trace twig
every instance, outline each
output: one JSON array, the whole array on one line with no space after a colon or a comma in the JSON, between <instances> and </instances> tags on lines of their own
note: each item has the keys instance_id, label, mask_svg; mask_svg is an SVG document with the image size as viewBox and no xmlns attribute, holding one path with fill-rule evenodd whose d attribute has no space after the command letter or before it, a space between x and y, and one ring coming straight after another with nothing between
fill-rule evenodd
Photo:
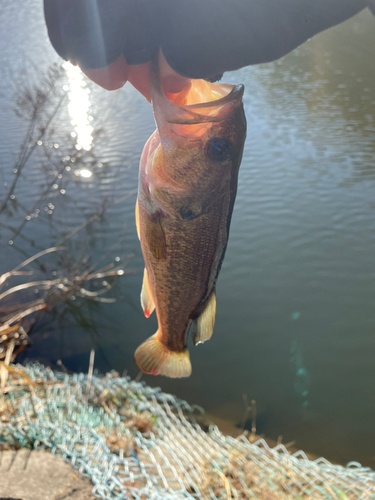
<instances>
[{"instance_id":1,"label":"twig","mask_svg":"<svg viewBox=\"0 0 375 500\"><path fill-rule=\"evenodd\" d=\"M5 362L1 362L0 367L0 378L1 382L0 386L2 390L4 389L7 381L9 368L8 364L9 365L10 364L15 344L16 343L12 340L8 346L5 358Z\"/></svg>"},{"instance_id":2,"label":"twig","mask_svg":"<svg viewBox=\"0 0 375 500\"><path fill-rule=\"evenodd\" d=\"M89 218L88 220L81 224L71 231L58 242L57 245L60 245L84 228L92 222L97 219L99 219L102 214L98 213Z\"/></svg>"},{"instance_id":3,"label":"twig","mask_svg":"<svg viewBox=\"0 0 375 500\"><path fill-rule=\"evenodd\" d=\"M29 395L31 404L33 409L34 415L35 418L37 416L37 412L35 406L33 398L35 397L35 393L33 389L33 386L37 385L35 384L33 385L31 385L30 388Z\"/></svg>"},{"instance_id":4,"label":"twig","mask_svg":"<svg viewBox=\"0 0 375 500\"><path fill-rule=\"evenodd\" d=\"M257 401L253 400L251 402L251 416L252 420L251 425L251 430L252 434L256 434L256 415L257 417L256 408L256 402Z\"/></svg>"},{"instance_id":5,"label":"twig","mask_svg":"<svg viewBox=\"0 0 375 500\"><path fill-rule=\"evenodd\" d=\"M62 280L58 279L54 279L56 280L48 280L31 282L25 283L15 286L0 294L0 300L18 291L21 291L30 288L39 286L38 287L46 289L50 289L53 285L58 283Z\"/></svg>"},{"instance_id":6,"label":"twig","mask_svg":"<svg viewBox=\"0 0 375 500\"><path fill-rule=\"evenodd\" d=\"M251 407L248 403L247 395L245 394L242 395L243 399L245 408L241 423L240 427L243 431L252 408Z\"/></svg>"},{"instance_id":7,"label":"twig","mask_svg":"<svg viewBox=\"0 0 375 500\"><path fill-rule=\"evenodd\" d=\"M63 94L59 100L54 110L51 114L46 124L39 135L35 140L31 148L28 148L28 144L32 136L32 131L35 129L36 119L40 110L36 107L34 110L29 128L25 138L23 150L21 152L20 158L14 167L17 171L10 187L7 194L0 207L0 214L2 213L6 206L10 198L14 191L16 184L21 173L23 168L32 154L36 147L38 142L43 138L49 126L56 115L66 97L66 94Z\"/></svg>"},{"instance_id":8,"label":"twig","mask_svg":"<svg viewBox=\"0 0 375 500\"><path fill-rule=\"evenodd\" d=\"M101 403L104 409L109 415L114 421L115 419L115 415L113 413L104 401L101 402L103 403Z\"/></svg>"},{"instance_id":9,"label":"twig","mask_svg":"<svg viewBox=\"0 0 375 500\"><path fill-rule=\"evenodd\" d=\"M68 374L68 370L67 369L63 363L61 359L58 359L60 360L56 360L58 361L56 362L58 366L62 367L61 368L64 372L64 373Z\"/></svg>"},{"instance_id":10,"label":"twig","mask_svg":"<svg viewBox=\"0 0 375 500\"><path fill-rule=\"evenodd\" d=\"M222 480L223 481L226 493L226 498L229 500L232 498L231 491L231 487L229 482L225 475L220 471L216 469L214 469L214 471Z\"/></svg>"},{"instance_id":11,"label":"twig","mask_svg":"<svg viewBox=\"0 0 375 500\"><path fill-rule=\"evenodd\" d=\"M12 232L14 231L14 228L11 226L4 223L0 222L0 227L4 227L3 228L8 230ZM25 241L31 244L34 243L34 239L33 241L32 239L27 237L22 234L20 234L19 237Z\"/></svg>"},{"instance_id":12,"label":"twig","mask_svg":"<svg viewBox=\"0 0 375 500\"><path fill-rule=\"evenodd\" d=\"M50 193L51 189L52 188L61 172L58 172L50 182L46 189L43 192L39 198L34 204L32 208L27 212L29 216L34 211L40 204L46 196ZM14 230L12 238L14 240L18 237L20 233L27 221L27 220L25 217L19 226Z\"/></svg>"},{"instance_id":13,"label":"twig","mask_svg":"<svg viewBox=\"0 0 375 500\"><path fill-rule=\"evenodd\" d=\"M20 312L8 319L6 323L0 326L0 332L2 332L9 328L11 324L32 314L35 312L45 309L46 309L47 305L42 299L37 301L36 301L32 304L36 304L27 309Z\"/></svg>"},{"instance_id":14,"label":"twig","mask_svg":"<svg viewBox=\"0 0 375 500\"><path fill-rule=\"evenodd\" d=\"M92 379L94 367L95 351L94 349L91 349L90 354L89 365L87 382L86 389L86 395L88 394L91 386Z\"/></svg>"},{"instance_id":15,"label":"twig","mask_svg":"<svg viewBox=\"0 0 375 500\"><path fill-rule=\"evenodd\" d=\"M106 207L102 207L100 211L93 215L86 221L81 224L68 233L68 234L58 241L57 245L60 245L84 228L91 223L96 220L103 216L106 210L112 206L119 204L135 194L138 191L134 190L128 194L118 200L114 201L113 203Z\"/></svg>"},{"instance_id":16,"label":"twig","mask_svg":"<svg viewBox=\"0 0 375 500\"><path fill-rule=\"evenodd\" d=\"M10 277L12 276L18 271L32 262L45 255L49 253L55 252L58 251L66 250L66 247L56 246L55 246L44 250L32 256L17 266L11 271L4 274L0 276L0 286Z\"/></svg>"}]
</instances>

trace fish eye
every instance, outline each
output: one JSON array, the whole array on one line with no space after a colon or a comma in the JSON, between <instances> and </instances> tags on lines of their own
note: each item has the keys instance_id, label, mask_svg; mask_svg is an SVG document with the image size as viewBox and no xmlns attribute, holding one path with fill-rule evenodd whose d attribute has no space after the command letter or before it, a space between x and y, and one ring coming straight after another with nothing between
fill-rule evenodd
<instances>
[{"instance_id":1,"label":"fish eye","mask_svg":"<svg viewBox=\"0 0 375 500\"><path fill-rule=\"evenodd\" d=\"M231 157L232 145L229 141L223 138L214 138L209 141L207 145L206 153L208 158L213 161L218 162L223 162L227 160Z\"/></svg>"}]
</instances>

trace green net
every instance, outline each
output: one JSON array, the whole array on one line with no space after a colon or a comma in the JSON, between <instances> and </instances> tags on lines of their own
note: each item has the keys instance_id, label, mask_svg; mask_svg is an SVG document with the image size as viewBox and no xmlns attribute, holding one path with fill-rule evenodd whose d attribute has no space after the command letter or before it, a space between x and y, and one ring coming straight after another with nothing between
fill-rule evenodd
<instances>
[{"instance_id":1,"label":"green net","mask_svg":"<svg viewBox=\"0 0 375 500\"><path fill-rule=\"evenodd\" d=\"M114 373L104 376L79 374L69 375L54 371L36 362L25 367L12 365L13 369L24 375L8 372L8 380L0 404L0 450L9 447L48 448L53 454L61 456L83 475L92 479L94 496L107 500L124 499L138 500L249 499L269 500L288 499L375 499L375 472L353 461L346 466L334 465L323 458L311 461L302 451L292 454L281 444L271 449L263 439L251 443L244 435L236 439L222 434L215 425L205 430L197 423L197 409L176 397Z\"/></svg>"}]
</instances>

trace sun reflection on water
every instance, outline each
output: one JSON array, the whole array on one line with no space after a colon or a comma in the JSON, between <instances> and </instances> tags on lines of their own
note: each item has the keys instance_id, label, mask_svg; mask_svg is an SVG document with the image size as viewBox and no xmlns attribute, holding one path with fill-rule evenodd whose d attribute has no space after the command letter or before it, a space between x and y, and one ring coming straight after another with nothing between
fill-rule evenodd
<instances>
[{"instance_id":1,"label":"sun reflection on water","mask_svg":"<svg viewBox=\"0 0 375 500\"><path fill-rule=\"evenodd\" d=\"M75 172L75 175L80 176L84 178L90 178L92 176L92 172L90 170L86 169L82 169Z\"/></svg>"},{"instance_id":2,"label":"sun reflection on water","mask_svg":"<svg viewBox=\"0 0 375 500\"><path fill-rule=\"evenodd\" d=\"M90 91L87 87L83 77L83 75L79 67L75 66L68 62L64 62L63 67L67 74L69 85L64 86L64 88L68 93L69 100L68 109L72 125L74 126L75 132L71 135L76 138L76 146L77 150L84 150L88 151L92 148L93 135L92 137L93 128L89 123L94 119L89 113L91 105L89 97Z\"/></svg>"}]
</instances>

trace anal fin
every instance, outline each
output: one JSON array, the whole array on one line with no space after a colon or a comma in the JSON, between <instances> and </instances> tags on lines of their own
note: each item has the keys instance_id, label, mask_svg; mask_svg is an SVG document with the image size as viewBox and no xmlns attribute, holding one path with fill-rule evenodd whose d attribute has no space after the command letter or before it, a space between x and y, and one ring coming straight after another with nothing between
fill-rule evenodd
<instances>
[{"instance_id":1,"label":"anal fin","mask_svg":"<svg viewBox=\"0 0 375 500\"><path fill-rule=\"evenodd\" d=\"M170 351L158 338L158 333L156 333L137 348L135 355L135 359L138 365L143 372L156 375L163 375L172 378L180 378L190 376L192 370L189 356L189 352L187 348L180 352Z\"/></svg>"},{"instance_id":2,"label":"anal fin","mask_svg":"<svg viewBox=\"0 0 375 500\"><path fill-rule=\"evenodd\" d=\"M215 321L216 311L216 295L214 290L210 296L204 310L198 318L194 321L193 328L193 340L195 345L202 343L210 339L212 335Z\"/></svg>"},{"instance_id":3,"label":"anal fin","mask_svg":"<svg viewBox=\"0 0 375 500\"><path fill-rule=\"evenodd\" d=\"M151 295L148 279L147 269L145 268L144 267L144 272L142 288L141 293L141 304L146 318L149 318L155 308L155 305Z\"/></svg>"}]
</instances>

